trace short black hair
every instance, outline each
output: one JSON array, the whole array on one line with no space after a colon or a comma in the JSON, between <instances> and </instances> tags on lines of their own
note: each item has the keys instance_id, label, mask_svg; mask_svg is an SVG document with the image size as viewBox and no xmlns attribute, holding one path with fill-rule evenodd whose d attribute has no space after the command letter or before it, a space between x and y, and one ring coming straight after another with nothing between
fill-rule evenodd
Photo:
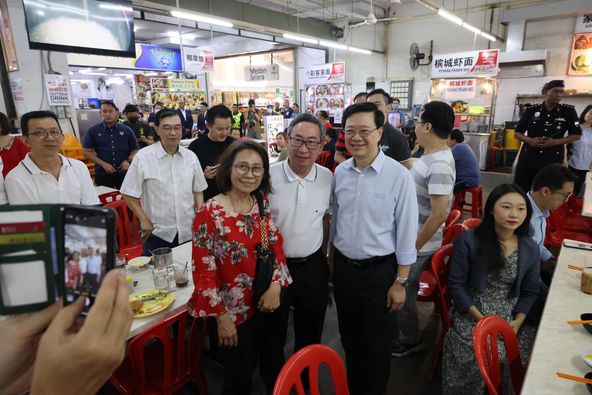
<instances>
[{"instance_id":1,"label":"short black hair","mask_svg":"<svg viewBox=\"0 0 592 395\"><path fill-rule=\"evenodd\" d=\"M317 114L318 114L325 119L330 119L329 114L328 115L327 111L323 110L319 110L318 112L317 110Z\"/></svg>"},{"instance_id":2,"label":"short black hair","mask_svg":"<svg viewBox=\"0 0 592 395\"><path fill-rule=\"evenodd\" d=\"M300 108L299 104L295 102L291 105L298 107L296 108Z\"/></svg>"},{"instance_id":3,"label":"short black hair","mask_svg":"<svg viewBox=\"0 0 592 395\"><path fill-rule=\"evenodd\" d=\"M450 133L450 138L458 143L460 143L464 142L464 135L462 131L458 129L453 129Z\"/></svg>"},{"instance_id":4,"label":"short black hair","mask_svg":"<svg viewBox=\"0 0 592 395\"><path fill-rule=\"evenodd\" d=\"M420 116L420 121L431 124L435 134L442 139L448 139L449 136L454 126L454 113L451 107L446 103L438 101L432 101L423 105L423 110Z\"/></svg>"},{"instance_id":5,"label":"short black hair","mask_svg":"<svg viewBox=\"0 0 592 395\"><path fill-rule=\"evenodd\" d=\"M379 110L377 106L373 103L368 102L364 103L360 103L351 105L347 107L344 111L342 115L342 124L344 128L346 124L347 118L354 114L359 113L374 113L374 118L375 124L378 128L384 125L385 118L383 112Z\"/></svg>"},{"instance_id":6,"label":"short black hair","mask_svg":"<svg viewBox=\"0 0 592 395\"><path fill-rule=\"evenodd\" d=\"M209 108L206 114L205 118L208 125L213 125L216 118L228 119L232 119L232 112L225 105L219 104L221 105L216 105Z\"/></svg>"},{"instance_id":7,"label":"short black hair","mask_svg":"<svg viewBox=\"0 0 592 395\"><path fill-rule=\"evenodd\" d=\"M104 105L108 105L112 106L115 110L119 112L119 110L118 108L113 101L109 100L101 100L100 103L100 107L102 107Z\"/></svg>"},{"instance_id":8,"label":"short black hair","mask_svg":"<svg viewBox=\"0 0 592 395\"><path fill-rule=\"evenodd\" d=\"M139 112L139 109L137 105L131 104L127 104L124 109L123 112L125 114L132 112Z\"/></svg>"},{"instance_id":9,"label":"short black hair","mask_svg":"<svg viewBox=\"0 0 592 395\"><path fill-rule=\"evenodd\" d=\"M244 150L250 150L254 151L260 156L263 163L264 173L259 186L255 191L251 192L252 195L259 193L266 195L272 192L269 168L269 159L267 151L257 143L249 140L237 141L230 145L222 154L219 161L220 166L219 167L216 176L216 182L220 193L224 194L232 189L231 176L235 158L238 153Z\"/></svg>"},{"instance_id":10,"label":"short black hair","mask_svg":"<svg viewBox=\"0 0 592 395\"><path fill-rule=\"evenodd\" d=\"M255 100L253 99L249 99L248 102L248 106L256 105L255 104Z\"/></svg>"},{"instance_id":11,"label":"short black hair","mask_svg":"<svg viewBox=\"0 0 592 395\"><path fill-rule=\"evenodd\" d=\"M204 101L203 101L199 104L206 107L208 107L208 103Z\"/></svg>"},{"instance_id":12,"label":"short black hair","mask_svg":"<svg viewBox=\"0 0 592 395\"><path fill-rule=\"evenodd\" d=\"M357 93L354 98L354 103L358 98L364 96L362 97L367 98L368 94L367 93L362 91L362 92Z\"/></svg>"},{"instance_id":13,"label":"short black hair","mask_svg":"<svg viewBox=\"0 0 592 395\"><path fill-rule=\"evenodd\" d=\"M21 118L21 131L23 136L27 137L29 133L28 122L34 119L51 118L55 120L61 131L61 129L57 115L53 112L49 111L32 111L24 114Z\"/></svg>"},{"instance_id":14,"label":"short black hair","mask_svg":"<svg viewBox=\"0 0 592 395\"><path fill-rule=\"evenodd\" d=\"M9 135L12 131L12 127L10 121L6 115L4 113L0 112L0 135L4 136L5 135Z\"/></svg>"},{"instance_id":15,"label":"short black hair","mask_svg":"<svg viewBox=\"0 0 592 395\"><path fill-rule=\"evenodd\" d=\"M534 177L531 188L532 191L537 191L544 187L546 187L553 191L557 191L563 188L563 187L566 182L575 182L576 176L566 167L557 163L553 163L542 168Z\"/></svg>"},{"instance_id":16,"label":"short black hair","mask_svg":"<svg viewBox=\"0 0 592 395\"><path fill-rule=\"evenodd\" d=\"M158 101L154 103L154 106L160 105L158 106L164 107L164 104L162 102Z\"/></svg>"},{"instance_id":17,"label":"short black hair","mask_svg":"<svg viewBox=\"0 0 592 395\"><path fill-rule=\"evenodd\" d=\"M165 108L159 111L155 114L154 122L157 127L160 125L160 121L165 118L175 116L179 117L180 120L183 121L179 112L174 110Z\"/></svg>"},{"instance_id":18,"label":"short black hair","mask_svg":"<svg viewBox=\"0 0 592 395\"><path fill-rule=\"evenodd\" d=\"M378 94L382 95L385 101L385 104L387 104L391 103L391 98L389 94L383 89L381 88L377 88L379 89L375 89L368 93L367 96L368 97Z\"/></svg>"},{"instance_id":19,"label":"short black hair","mask_svg":"<svg viewBox=\"0 0 592 395\"><path fill-rule=\"evenodd\" d=\"M303 113L305 114L300 114L296 116L290 124L287 129L287 136L292 136L292 131L297 124L301 123L306 122L314 124L319 130L319 135L321 143L324 138L325 129L324 126L318 118L313 115L308 113Z\"/></svg>"}]
</instances>

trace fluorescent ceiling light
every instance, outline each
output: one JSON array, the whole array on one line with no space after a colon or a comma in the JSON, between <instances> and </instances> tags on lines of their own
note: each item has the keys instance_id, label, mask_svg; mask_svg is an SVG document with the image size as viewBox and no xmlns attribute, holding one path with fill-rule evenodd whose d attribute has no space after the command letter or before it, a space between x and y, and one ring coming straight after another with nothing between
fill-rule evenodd
<instances>
[{"instance_id":1,"label":"fluorescent ceiling light","mask_svg":"<svg viewBox=\"0 0 592 395\"><path fill-rule=\"evenodd\" d=\"M465 23L463 23L462 26L468 30L469 30L475 33L476 34L480 34L482 33L481 30L469 24Z\"/></svg>"},{"instance_id":2,"label":"fluorescent ceiling light","mask_svg":"<svg viewBox=\"0 0 592 395\"><path fill-rule=\"evenodd\" d=\"M121 77L125 77L130 78L134 76L131 74L117 73L112 74L115 76Z\"/></svg>"},{"instance_id":3,"label":"fluorescent ceiling light","mask_svg":"<svg viewBox=\"0 0 592 395\"><path fill-rule=\"evenodd\" d=\"M497 38L492 35L485 32L481 32L481 36L489 40L495 42Z\"/></svg>"},{"instance_id":4,"label":"fluorescent ceiling light","mask_svg":"<svg viewBox=\"0 0 592 395\"><path fill-rule=\"evenodd\" d=\"M80 74L87 75L93 75L106 76L110 74L104 73L95 72L85 71L80 71Z\"/></svg>"},{"instance_id":5,"label":"fluorescent ceiling light","mask_svg":"<svg viewBox=\"0 0 592 395\"><path fill-rule=\"evenodd\" d=\"M372 52L370 50L357 48L355 47L351 47L351 46L347 48L349 51L363 54L370 55Z\"/></svg>"},{"instance_id":6,"label":"fluorescent ceiling light","mask_svg":"<svg viewBox=\"0 0 592 395\"><path fill-rule=\"evenodd\" d=\"M208 16L191 13L176 10L172 10L170 14L174 17L185 19L192 20L209 24L231 28L233 27L233 24L229 22L220 19L214 18Z\"/></svg>"},{"instance_id":7,"label":"fluorescent ceiling light","mask_svg":"<svg viewBox=\"0 0 592 395\"><path fill-rule=\"evenodd\" d=\"M304 42L312 44L318 44L319 42L318 40L310 37L292 34L290 33L284 33L283 36L284 38L292 40Z\"/></svg>"},{"instance_id":8,"label":"fluorescent ceiling light","mask_svg":"<svg viewBox=\"0 0 592 395\"><path fill-rule=\"evenodd\" d=\"M347 50L348 48L346 45L334 42L326 41L322 41L322 40L318 43L322 46L328 47L331 48L343 50Z\"/></svg>"},{"instance_id":9,"label":"fluorescent ceiling light","mask_svg":"<svg viewBox=\"0 0 592 395\"><path fill-rule=\"evenodd\" d=\"M103 71L107 69L104 67L99 68L97 70L99 71Z\"/></svg>"},{"instance_id":10,"label":"fluorescent ceiling light","mask_svg":"<svg viewBox=\"0 0 592 395\"><path fill-rule=\"evenodd\" d=\"M143 75L148 76L156 76L159 74L156 72L148 72L150 73L146 73Z\"/></svg>"},{"instance_id":11,"label":"fluorescent ceiling light","mask_svg":"<svg viewBox=\"0 0 592 395\"><path fill-rule=\"evenodd\" d=\"M100 3L99 8L112 10L119 11L121 10L127 12L133 12L133 11L132 7L128 7L119 5L111 4L101 4Z\"/></svg>"},{"instance_id":12,"label":"fluorescent ceiling light","mask_svg":"<svg viewBox=\"0 0 592 395\"><path fill-rule=\"evenodd\" d=\"M438 15L439 15L458 25L462 25L463 23L462 19L459 17L443 9L439 9L438 11Z\"/></svg>"}]
</instances>

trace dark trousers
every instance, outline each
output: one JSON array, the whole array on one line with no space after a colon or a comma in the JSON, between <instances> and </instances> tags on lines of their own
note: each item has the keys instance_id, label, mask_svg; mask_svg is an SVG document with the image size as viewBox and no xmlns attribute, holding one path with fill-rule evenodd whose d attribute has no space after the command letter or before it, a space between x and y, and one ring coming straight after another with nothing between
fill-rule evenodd
<instances>
[{"instance_id":1,"label":"dark trousers","mask_svg":"<svg viewBox=\"0 0 592 395\"><path fill-rule=\"evenodd\" d=\"M396 270L396 259L390 258L374 263L370 267L360 268L353 267L340 252L336 250L334 268L334 293L337 307L339 331L346 356L347 374L350 393L354 395L385 394L390 373L391 351L390 345L394 328L395 315L389 312L386 306L388 289L392 286Z\"/></svg>"},{"instance_id":2,"label":"dark trousers","mask_svg":"<svg viewBox=\"0 0 592 395\"><path fill-rule=\"evenodd\" d=\"M563 153L555 155L553 152L541 154L539 155L534 152L521 150L515 172L514 183L519 185L526 192L530 191L531 185L534 178L540 169L549 164L554 163L558 163L562 164L564 158ZM531 146L529 149L533 149Z\"/></svg>"},{"instance_id":3,"label":"dark trousers","mask_svg":"<svg viewBox=\"0 0 592 395\"><path fill-rule=\"evenodd\" d=\"M153 234L151 234L148 238L143 244L143 251L142 256L152 256L151 252L159 248L166 247L173 248L179 245L178 240L178 235L176 235L172 243L170 243L158 237Z\"/></svg>"},{"instance_id":4,"label":"dark trousers","mask_svg":"<svg viewBox=\"0 0 592 395\"><path fill-rule=\"evenodd\" d=\"M579 170L569 166L569 170L577 177L576 181L574 183L574 193L577 198L580 194L581 191L582 195L584 191L582 191L581 190L585 182L587 173L589 171L585 170ZM588 187L592 188L592 185Z\"/></svg>"},{"instance_id":5,"label":"dark trousers","mask_svg":"<svg viewBox=\"0 0 592 395\"><path fill-rule=\"evenodd\" d=\"M216 320L211 317L208 322L210 345L213 355L224 367L224 378L223 395L251 395L252 377L258 359L261 378L269 392L272 392L277 377L285 362L283 352L279 355L276 351L281 338L275 331L281 319L279 309L272 313L257 313L246 321L237 326L238 346L234 348L222 348L218 346L218 336Z\"/></svg>"},{"instance_id":6,"label":"dark trousers","mask_svg":"<svg viewBox=\"0 0 592 395\"><path fill-rule=\"evenodd\" d=\"M125 177L126 173L121 173L117 172L110 174L95 174L95 182L97 186L104 186L120 190L121 186Z\"/></svg>"}]
</instances>

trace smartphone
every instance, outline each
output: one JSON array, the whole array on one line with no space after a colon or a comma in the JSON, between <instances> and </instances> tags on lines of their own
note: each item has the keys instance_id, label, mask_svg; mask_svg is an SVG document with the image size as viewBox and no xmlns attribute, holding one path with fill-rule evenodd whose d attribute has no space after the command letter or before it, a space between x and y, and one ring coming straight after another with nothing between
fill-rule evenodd
<instances>
[{"instance_id":1,"label":"smartphone","mask_svg":"<svg viewBox=\"0 0 592 395\"><path fill-rule=\"evenodd\" d=\"M81 296L86 296L86 302L82 314L86 315L93 303L102 281L108 271L114 268L115 256L115 212L109 208L99 207L67 206L62 209L62 217L64 241L64 275L63 298L65 305L73 303Z\"/></svg>"}]
</instances>

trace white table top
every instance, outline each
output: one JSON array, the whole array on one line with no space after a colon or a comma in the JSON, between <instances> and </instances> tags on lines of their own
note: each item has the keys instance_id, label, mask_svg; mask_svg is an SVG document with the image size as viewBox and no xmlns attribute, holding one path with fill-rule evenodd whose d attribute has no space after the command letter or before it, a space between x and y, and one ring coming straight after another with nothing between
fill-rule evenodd
<instances>
[{"instance_id":1,"label":"white table top","mask_svg":"<svg viewBox=\"0 0 592 395\"><path fill-rule=\"evenodd\" d=\"M136 318L133 320L128 339L133 337L144 331L159 322L183 309L193 293L194 287L193 283L192 272L189 270L189 281L188 285L182 288L175 288L173 292L175 296L175 300L173 304L163 311L151 316L142 318ZM136 292L155 288L151 269L138 270L128 267L128 274L132 276L133 280L138 282L135 288ZM191 266L191 242L187 242L173 249L173 260L178 263L183 264L188 261Z\"/></svg>"},{"instance_id":2,"label":"white table top","mask_svg":"<svg viewBox=\"0 0 592 395\"><path fill-rule=\"evenodd\" d=\"M589 394L584 384L558 377L555 372L561 372L582 377L592 369L586 365L580 356L581 348L592 345L592 335L588 334L582 325L567 325L566 320L580 320L580 313L592 313L592 296L580 291L581 273L567 268L568 264L584 267L592 266L592 252L579 249L569 248L562 246L558 262L548 296L521 393L525 395L560 394Z\"/></svg>"},{"instance_id":3,"label":"white table top","mask_svg":"<svg viewBox=\"0 0 592 395\"><path fill-rule=\"evenodd\" d=\"M119 190L104 186L95 186L95 188L97 195L101 195L114 192L119 192Z\"/></svg>"},{"instance_id":4,"label":"white table top","mask_svg":"<svg viewBox=\"0 0 592 395\"><path fill-rule=\"evenodd\" d=\"M585 190L583 202L583 206L582 215L585 216L592 217L592 171L589 171L586 176Z\"/></svg>"}]
</instances>

